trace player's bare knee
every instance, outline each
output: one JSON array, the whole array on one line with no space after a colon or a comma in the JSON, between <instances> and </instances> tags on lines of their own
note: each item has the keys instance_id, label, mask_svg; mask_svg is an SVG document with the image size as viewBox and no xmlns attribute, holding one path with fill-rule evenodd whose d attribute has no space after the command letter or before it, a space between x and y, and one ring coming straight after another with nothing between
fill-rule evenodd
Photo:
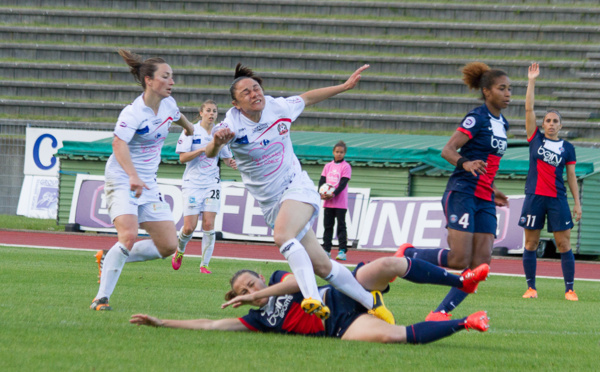
<instances>
[{"instance_id":1,"label":"player's bare knee","mask_svg":"<svg viewBox=\"0 0 600 372\"><path fill-rule=\"evenodd\" d=\"M204 222L203 221L202 226L203 231L213 231L214 229L214 222Z\"/></svg>"}]
</instances>

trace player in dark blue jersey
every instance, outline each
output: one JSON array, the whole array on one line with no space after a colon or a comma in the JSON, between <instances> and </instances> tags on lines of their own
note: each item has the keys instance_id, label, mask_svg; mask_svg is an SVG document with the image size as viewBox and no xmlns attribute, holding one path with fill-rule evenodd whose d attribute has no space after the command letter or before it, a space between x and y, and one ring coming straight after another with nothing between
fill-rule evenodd
<instances>
[{"instance_id":1,"label":"player in dark blue jersey","mask_svg":"<svg viewBox=\"0 0 600 372\"><path fill-rule=\"evenodd\" d=\"M442 157L456 167L449 179L446 190L442 199L443 210L447 220L448 239L449 249L418 249L409 244L402 245L397 254L426 260L437 265L457 269L473 268L483 263L490 264L494 239L497 231L496 206L508 206L507 197L494 186L494 179L499 167L500 160L507 148L507 133L509 125L506 119L502 116L501 111L508 106L511 96L510 80L504 71L491 68L480 62L473 62L463 68L463 80L470 89L480 89L484 104L470 111L463 119L460 126L442 150ZM467 294L453 288L436 309L427 316L425 320L447 320L451 316L450 312L466 298Z\"/></svg>"},{"instance_id":2,"label":"player in dark blue jersey","mask_svg":"<svg viewBox=\"0 0 600 372\"><path fill-rule=\"evenodd\" d=\"M222 307L232 306L236 307L246 304L258 307L242 317L216 320L203 319L191 320L163 320L141 314L133 315L130 322L134 324L190 329L236 331L251 331L333 337L349 340L396 343L428 343L442 338L464 329L473 329L484 332L488 329L488 317L484 311L477 312L465 318L444 322L421 322L407 327L390 324L368 313L367 309L356 301L329 285L319 288L325 303L331 310L331 316L325 321L313 314L308 314L300 307L303 297L293 274L277 270L271 277L268 286L263 276L249 270L241 270L232 277L231 282L232 290L226 294L227 301ZM360 263L354 272L358 282L367 289L380 291L384 293L389 290L389 283L399 276L416 283L427 283L452 286L471 293L475 290L479 282L487 277L490 268L486 263L459 276L447 272L443 269L419 259L385 257L364 265Z\"/></svg>"},{"instance_id":3,"label":"player in dark blue jersey","mask_svg":"<svg viewBox=\"0 0 600 372\"><path fill-rule=\"evenodd\" d=\"M548 231L553 233L557 248L560 253L565 286L565 299L577 302L578 298L573 289L575 268L575 260L570 244L570 232L574 225L573 220L579 221L582 213L577 182L575 173L576 155L573 145L558 137L562 125L560 113L555 110L549 110L544 117L542 124L544 131L543 135L536 124L534 105L535 82L540 73L538 64L534 63L529 67L525 109L526 107L526 131L529 144L530 164L525 189L526 196L523 206L519 223L525 230L525 249L523 255L523 265L528 287L523 298L537 298L537 291L535 283L536 269L536 251L538 247L541 232L547 216L548 224ZM567 200L567 194L563 178L563 174L565 167L567 171L567 181L574 200L574 205L572 215Z\"/></svg>"}]
</instances>

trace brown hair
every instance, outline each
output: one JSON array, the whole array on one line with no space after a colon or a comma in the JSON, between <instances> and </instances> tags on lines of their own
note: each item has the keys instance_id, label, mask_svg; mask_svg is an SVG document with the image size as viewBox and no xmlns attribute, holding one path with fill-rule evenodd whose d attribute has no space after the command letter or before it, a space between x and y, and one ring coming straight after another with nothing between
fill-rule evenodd
<instances>
[{"instance_id":1,"label":"brown hair","mask_svg":"<svg viewBox=\"0 0 600 372\"><path fill-rule=\"evenodd\" d=\"M141 56L131 52L129 50L119 49L118 52L130 68L130 72L134 77L137 82L141 85L144 90L146 89L145 77L148 76L153 79L155 73L158 68L157 65L166 63L166 61L160 57L156 57L143 60Z\"/></svg>"},{"instance_id":2,"label":"brown hair","mask_svg":"<svg viewBox=\"0 0 600 372\"><path fill-rule=\"evenodd\" d=\"M347 152L347 146L344 141L340 140L334 145L333 149L335 152L335 148L340 147L342 147L344 150L344 152Z\"/></svg>"},{"instance_id":3,"label":"brown hair","mask_svg":"<svg viewBox=\"0 0 600 372\"><path fill-rule=\"evenodd\" d=\"M554 113L558 116L559 120L559 122L562 126L562 117L558 110L554 109L548 109L544 116L543 121L544 123L546 116L550 113Z\"/></svg>"},{"instance_id":4,"label":"brown hair","mask_svg":"<svg viewBox=\"0 0 600 372\"><path fill-rule=\"evenodd\" d=\"M211 104L216 106L218 110L218 106L217 103L213 100L209 100L211 99L204 101L201 105L199 109L199 112L202 112L204 109L206 105ZM196 122L201 119L201 116L198 114L192 121L192 122Z\"/></svg>"},{"instance_id":5,"label":"brown hair","mask_svg":"<svg viewBox=\"0 0 600 372\"><path fill-rule=\"evenodd\" d=\"M230 284L231 288L225 295L225 300L228 301L234 298L238 295L233 289L233 285L236 280L244 273L248 273L257 278L260 278L260 275L254 271L246 269L243 269L238 271L234 274L230 280Z\"/></svg>"},{"instance_id":6,"label":"brown hair","mask_svg":"<svg viewBox=\"0 0 600 372\"><path fill-rule=\"evenodd\" d=\"M232 99L234 100L236 99L235 94L235 89L238 82L247 78L254 79L262 88L263 79L258 76L254 73L254 71L247 67L242 65L241 63L238 63L235 68L234 79L230 87L230 94Z\"/></svg>"},{"instance_id":7,"label":"brown hair","mask_svg":"<svg viewBox=\"0 0 600 372\"><path fill-rule=\"evenodd\" d=\"M493 85L498 77L507 76L507 73L499 69L492 69L484 63L480 62L472 62L463 67L462 72L463 76L463 80L470 89L480 89L481 93L481 99L485 100L485 97L483 93L483 88L490 89Z\"/></svg>"}]
</instances>

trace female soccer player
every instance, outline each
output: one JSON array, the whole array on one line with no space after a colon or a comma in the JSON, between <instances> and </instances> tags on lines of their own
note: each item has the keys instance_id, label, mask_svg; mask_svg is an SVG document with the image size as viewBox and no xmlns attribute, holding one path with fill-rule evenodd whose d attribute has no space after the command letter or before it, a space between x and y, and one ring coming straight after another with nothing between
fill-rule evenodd
<instances>
[{"instance_id":1,"label":"female soccer player","mask_svg":"<svg viewBox=\"0 0 600 372\"><path fill-rule=\"evenodd\" d=\"M369 293L359 284L348 269L335 261L330 260L320 245L311 227L318 214L320 197L307 173L301 169L300 162L294 154L289 132L291 124L302 112L306 106L312 105L343 92L354 88L360 79L361 73L370 66L365 65L356 70L344 84L307 91L299 96L274 98L264 95L261 78L255 75L252 70L238 64L230 90L233 107L227 113L223 122L216 126L213 141L206 147L206 156L215 157L224 145L229 144L234 155L245 186L261 207L267 225L273 229L274 241L288 262L297 280L304 298L302 306L306 311L327 319L330 310L323 303L316 284L315 273L383 319L394 322L392 313L383 306L381 292Z\"/></svg>"},{"instance_id":2,"label":"female soccer player","mask_svg":"<svg viewBox=\"0 0 600 372\"><path fill-rule=\"evenodd\" d=\"M130 322L134 324L188 329L238 331L252 331L332 337L350 340L386 343L401 343L422 344L438 340L464 329L474 329L485 333L489 326L487 314L483 311L477 312L465 318L446 322L421 322L407 327L388 324L380 319L367 314L366 309L360 304L329 285L320 288L326 302L332 310L331 316L324 321L313 314L307 314L303 312L300 305L303 298L295 277L289 273L282 271L273 272L268 287L263 276L249 270L239 270L231 280L231 289L226 296L227 302L223 304L222 308L229 306L238 307L245 304L259 307L258 311L252 308L244 317L215 320L204 319L188 320L162 320L143 314L133 315ZM361 262L355 271L357 281L367 288L387 292L389 288L389 282L397 276L416 283L428 283L453 286L462 291L473 291L480 280L485 280L489 271L489 266L484 264L472 271L468 270L461 276L450 274L443 269L421 260L407 258L385 257L364 265Z\"/></svg>"},{"instance_id":3,"label":"female soccer player","mask_svg":"<svg viewBox=\"0 0 600 372\"><path fill-rule=\"evenodd\" d=\"M473 62L463 68L463 80L470 89L480 89L484 104L470 111L442 150L442 157L456 167L449 179L446 190L442 199L443 210L447 220L448 242L450 249L417 249L408 244L400 247L396 255L420 258L441 266L457 269L473 268L483 263L490 264L494 240L497 227L496 206L508 206L508 198L494 186L493 182L501 159L507 148L507 132L509 125L500 112L509 105L511 94L510 80L504 71L490 68L485 63ZM453 288L438 307L427 316L426 320L447 320L451 316L450 312L466 298L467 294Z\"/></svg>"},{"instance_id":4,"label":"female soccer player","mask_svg":"<svg viewBox=\"0 0 600 372\"><path fill-rule=\"evenodd\" d=\"M176 271L180 268L187 243L191 240L193 232L198 224L199 214L202 214L202 228L203 232L202 245L202 261L200 265L200 273L207 274L211 273L208 266L214 250L215 240L214 224L216 215L220 209L220 198L221 188L218 158L207 158L205 154L205 147L212 139L212 130L218 114L218 108L215 102L207 99L201 106L199 112L201 121L194 125L194 136L187 136L182 132L175 151L180 154L180 162L187 164L184 172L182 190L184 206L184 225L179 233L179 239L177 251L172 259L172 266ZM224 147L219 156L230 167L237 169L235 162L228 147Z\"/></svg>"},{"instance_id":5,"label":"female soccer player","mask_svg":"<svg viewBox=\"0 0 600 372\"><path fill-rule=\"evenodd\" d=\"M542 124L544 131L543 135L536 124L536 118L534 110L534 100L535 82L540 73L538 64L534 63L529 67L526 100L526 130L530 153L530 164L525 189L526 196L519 223L525 230L525 249L523 255L523 264L528 287L522 298L538 298L535 282L536 272L536 252L539 242L541 230L544 226L546 215L548 220L548 232L553 232L555 241L560 254L565 286L565 299L576 302L578 298L573 289L575 268L575 262L570 243L570 232L574 225L572 219L579 221L582 213L575 171L576 156L574 146L567 141L559 139L558 135L562 126L560 113L555 110L549 110L544 117ZM565 167L567 171L567 180L574 202L572 216L567 200L567 194L563 179L563 174Z\"/></svg>"},{"instance_id":6,"label":"female soccer player","mask_svg":"<svg viewBox=\"0 0 600 372\"><path fill-rule=\"evenodd\" d=\"M136 81L142 85L143 93L121 111L114 130L113 153L107 161L105 172L105 190L109 214L118 234L118 241L106 254L103 261L99 290L91 305L92 310L111 310L109 299L114 290L125 262L145 261L169 256L175 252L177 245L177 235L170 208L161 195L156 180L156 174L161 158L161 150L172 122L181 126L189 136L193 133L193 126L180 112L171 94L174 83L172 68L161 58L152 58L144 60L139 56L126 50L120 49L119 53L128 65ZM151 239L136 242L138 231L138 226L147 231Z\"/></svg>"}]
</instances>

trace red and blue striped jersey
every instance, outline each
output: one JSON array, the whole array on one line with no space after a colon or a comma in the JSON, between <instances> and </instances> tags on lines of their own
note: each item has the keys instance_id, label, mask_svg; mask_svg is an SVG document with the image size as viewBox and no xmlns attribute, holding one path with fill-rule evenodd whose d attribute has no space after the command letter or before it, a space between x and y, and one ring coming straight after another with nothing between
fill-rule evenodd
<instances>
[{"instance_id":1,"label":"red and blue striped jersey","mask_svg":"<svg viewBox=\"0 0 600 372\"><path fill-rule=\"evenodd\" d=\"M574 146L566 140L552 140L547 138L536 128L533 135L528 139L530 159L529 169L525 187L525 193L553 197L567 198L567 194L563 177L563 173L566 165L576 163L576 155Z\"/></svg>"},{"instance_id":2,"label":"red and blue striped jersey","mask_svg":"<svg viewBox=\"0 0 600 372\"><path fill-rule=\"evenodd\" d=\"M470 111L465 117L457 130L467 135L469 139L459 151L461 155L470 161L481 160L487 163L487 173L476 177L463 169L456 168L450 177L446 190L472 194L477 197L489 201L493 200L493 193L492 184L499 167L500 160L507 148L507 133L509 125L504 116L496 117L491 114L485 104Z\"/></svg>"}]
</instances>

